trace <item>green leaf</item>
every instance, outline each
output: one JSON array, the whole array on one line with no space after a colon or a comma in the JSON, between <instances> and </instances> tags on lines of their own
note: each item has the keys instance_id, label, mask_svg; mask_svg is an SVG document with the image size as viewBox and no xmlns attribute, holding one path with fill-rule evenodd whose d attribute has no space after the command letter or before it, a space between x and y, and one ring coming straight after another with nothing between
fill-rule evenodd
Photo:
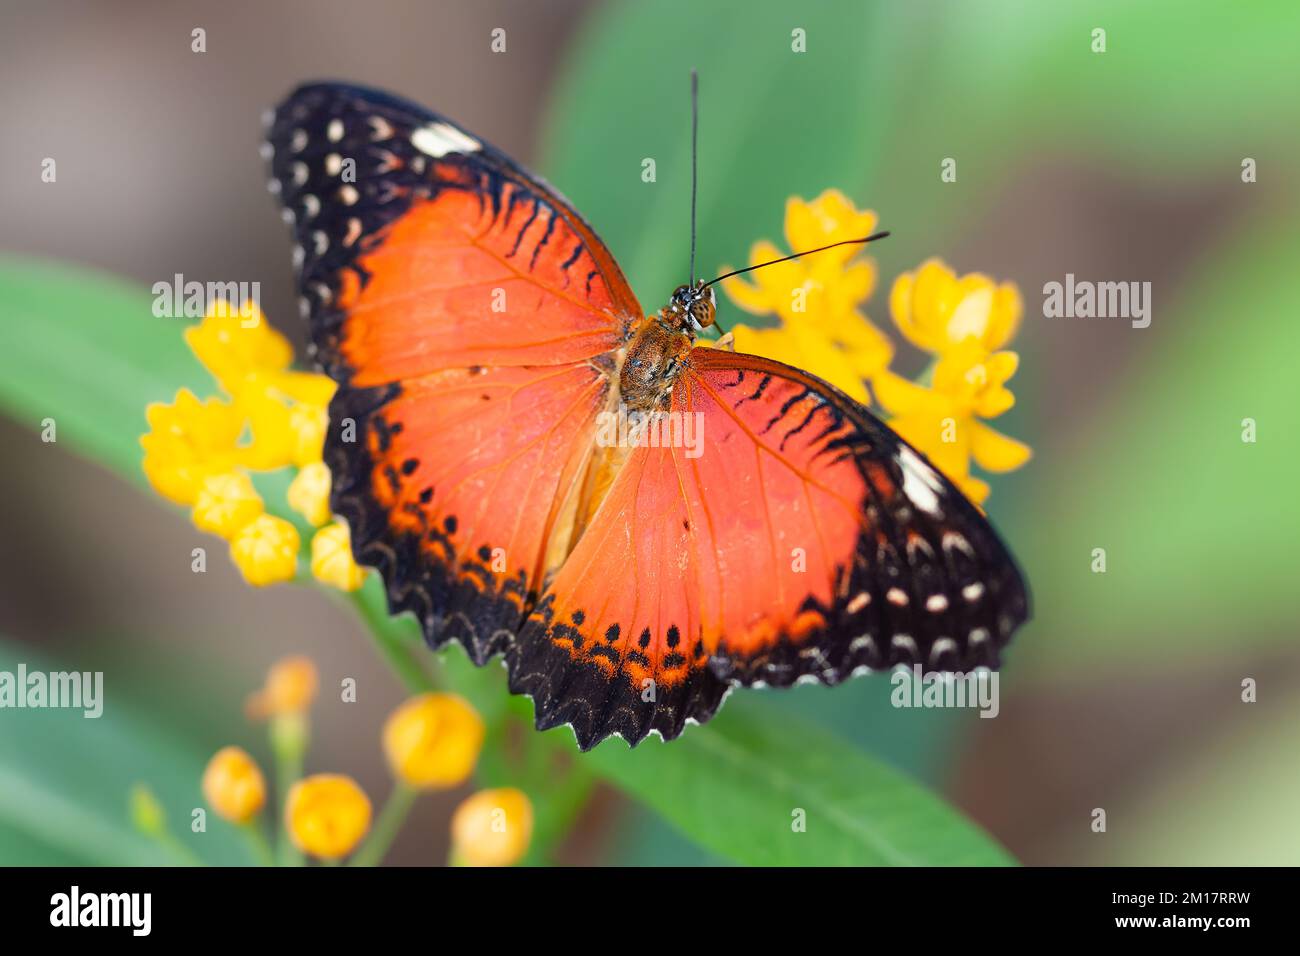
<instances>
[{"instance_id":1,"label":"green leaf","mask_svg":"<svg viewBox=\"0 0 1300 956\"><path fill-rule=\"evenodd\" d=\"M707 725L690 728L676 741L648 740L633 751L618 741L604 743L584 758L606 777L661 814L697 843L738 863L750 865L1006 865L1014 862L1001 847L931 792L810 723L776 713L759 702L742 698L729 701L722 713Z\"/></svg>"},{"instance_id":2,"label":"green leaf","mask_svg":"<svg viewBox=\"0 0 1300 956\"><path fill-rule=\"evenodd\" d=\"M142 782L157 794L163 805L169 830L185 852L209 862L246 865L251 862L239 831L209 813L206 833L191 832L191 810L203 806L199 783L207 757L188 740L173 733L168 723L137 712L117 689L110 673L103 677L103 712L99 718L87 718L81 709L7 709L0 711L0 857L7 864L174 865L188 861L131 828L128 799L133 786ZM29 673L68 670L68 664L52 662L19 645L0 640L0 670L15 675L21 662Z\"/></svg>"},{"instance_id":3,"label":"green leaf","mask_svg":"<svg viewBox=\"0 0 1300 956\"><path fill-rule=\"evenodd\" d=\"M41 260L0 257L0 317L6 330L4 349L0 349L0 408L36 433L45 417L55 419L58 443L111 467L118 474L138 484L144 484L138 438L148 429L143 412L148 402L171 401L180 387L190 387L202 396L216 389L183 343L179 320L154 317L149 293L136 284L91 271Z\"/></svg>"}]
</instances>

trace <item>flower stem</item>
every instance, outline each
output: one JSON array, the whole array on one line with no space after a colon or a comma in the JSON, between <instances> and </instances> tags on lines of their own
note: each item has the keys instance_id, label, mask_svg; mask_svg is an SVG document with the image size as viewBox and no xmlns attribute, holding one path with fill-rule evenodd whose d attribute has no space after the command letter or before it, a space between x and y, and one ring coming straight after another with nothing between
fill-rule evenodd
<instances>
[{"instance_id":1,"label":"flower stem","mask_svg":"<svg viewBox=\"0 0 1300 956\"><path fill-rule=\"evenodd\" d=\"M375 824L370 836L362 847L352 858L348 865L366 867L380 864L406 819L418 793L417 789L397 780Z\"/></svg>"},{"instance_id":2,"label":"flower stem","mask_svg":"<svg viewBox=\"0 0 1300 956\"><path fill-rule=\"evenodd\" d=\"M289 790L302 775L304 759L308 741L308 732L305 717L300 714L281 714L273 718L270 724L270 740L276 766L276 790L280 805L281 825L279 829L276 858L280 866L299 866L303 864L302 856L293 845L290 839L287 826L283 823Z\"/></svg>"},{"instance_id":3,"label":"flower stem","mask_svg":"<svg viewBox=\"0 0 1300 956\"><path fill-rule=\"evenodd\" d=\"M269 842L261 826L255 821L250 821L241 827L249 845L260 866L270 867L277 865Z\"/></svg>"},{"instance_id":4,"label":"flower stem","mask_svg":"<svg viewBox=\"0 0 1300 956\"><path fill-rule=\"evenodd\" d=\"M411 654L413 641L402 631L408 631L411 622L404 619L391 617L383 603L382 591L377 601L371 588L364 587L348 594L349 601L368 629L381 656L393 670L409 691L420 693L436 688L438 682L420 664Z\"/></svg>"}]
</instances>

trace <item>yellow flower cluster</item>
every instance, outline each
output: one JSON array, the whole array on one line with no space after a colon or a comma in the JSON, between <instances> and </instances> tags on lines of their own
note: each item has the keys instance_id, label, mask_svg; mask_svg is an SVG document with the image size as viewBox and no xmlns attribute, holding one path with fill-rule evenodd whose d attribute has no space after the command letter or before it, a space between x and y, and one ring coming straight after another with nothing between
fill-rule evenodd
<instances>
[{"instance_id":1,"label":"yellow flower cluster","mask_svg":"<svg viewBox=\"0 0 1300 956\"><path fill-rule=\"evenodd\" d=\"M329 505L330 474L321 457L334 383L325 376L293 370L291 344L270 326L254 304L238 309L224 301L215 303L200 323L185 330L185 341L225 394L203 400L182 388L172 404L154 403L145 410L150 431L141 438L144 474L160 495L190 508L194 526L228 540L232 559L248 582L259 587L294 579L302 542L294 523L267 511L249 473L298 467L288 493L288 505L316 530L311 543L311 571L319 580L345 590L357 589L365 575L352 559L346 525L332 521Z\"/></svg>"},{"instance_id":2,"label":"yellow flower cluster","mask_svg":"<svg viewBox=\"0 0 1300 956\"><path fill-rule=\"evenodd\" d=\"M778 317L778 327L755 329L740 324L733 331L736 348L810 370L866 405L873 395L891 427L926 455L973 501L981 505L990 491L987 483L971 474L971 462L992 473L1017 469L1030 458L1030 448L983 423L1011 409L1015 398L1005 385L1019 365L1017 353L1003 350L1018 328L1023 306L1016 287L977 273L959 277L942 262L934 258L895 279L890 298L890 315L904 338L932 356L932 366L920 385L889 370L895 353L891 341L860 311L877 282L874 264L859 257L851 245L754 271L752 282L733 276L722 285L736 304L753 313ZM877 226L875 213L857 210L844 194L830 189L809 203L794 197L787 202L785 226L786 241L795 252L868 235ZM765 263L784 254L771 243L759 242L751 249L751 264Z\"/></svg>"},{"instance_id":3,"label":"yellow flower cluster","mask_svg":"<svg viewBox=\"0 0 1300 956\"><path fill-rule=\"evenodd\" d=\"M873 261L857 258L855 246L843 246L810 256L773 265L752 273L752 282L736 276L723 280L723 288L737 305L749 312L780 317L780 327L757 330L741 324L733 330L737 350L770 357L814 372L862 403L870 401L864 383L889 364L893 356L893 345L859 310L875 289L877 274ZM844 194L830 189L809 204L792 196L786 206L785 237L792 251L811 249L872 234L878 221L874 212L856 210ZM751 265L768 262L786 255L770 242L760 241L751 248Z\"/></svg>"},{"instance_id":4,"label":"yellow flower cluster","mask_svg":"<svg viewBox=\"0 0 1300 956\"><path fill-rule=\"evenodd\" d=\"M277 788L283 800L280 863L300 863L294 851L331 863L348 857L354 866L380 863L419 793L462 786L474 773L485 738L485 724L475 709L464 698L448 693L425 693L405 701L388 718L382 730L382 747L396 782L392 793L377 817L367 794L351 776L329 773L300 775L307 744L307 714L317 694L320 680L314 663L307 657L289 657L272 665L263 687L248 699L249 716L271 719L270 739L277 769ZM522 860L531 845L533 813L530 799L517 788L482 790L463 800L450 820L453 865L506 867ZM268 782L254 759L242 748L227 745L212 757L202 775L201 788L205 801L216 815L242 829L261 861L269 865L276 860L257 819L267 804ZM167 831L162 805L148 788L138 784L131 793L131 815L137 829L182 856L188 853Z\"/></svg>"}]
</instances>

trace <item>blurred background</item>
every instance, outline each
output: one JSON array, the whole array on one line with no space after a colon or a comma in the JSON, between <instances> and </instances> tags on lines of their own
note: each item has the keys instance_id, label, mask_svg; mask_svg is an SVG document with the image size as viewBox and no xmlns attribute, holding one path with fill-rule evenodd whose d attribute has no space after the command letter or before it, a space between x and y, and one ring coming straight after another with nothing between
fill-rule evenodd
<instances>
[{"instance_id":1,"label":"blurred background","mask_svg":"<svg viewBox=\"0 0 1300 956\"><path fill-rule=\"evenodd\" d=\"M1037 611L1008 654L1000 715L891 709L887 676L763 696L765 707L792 709L939 791L1025 864L1288 863L1300 862L1300 689L1295 574L1300 278L1295 155L1300 139L1299 7L1288 3L843 3L537 2L7 3L0 12L0 253L86 266L147 286L182 272L187 279L259 281L268 317L302 348L287 238L258 157L261 112L304 79L338 78L390 89L449 115L548 178L588 217L619 259L644 305L656 308L684 275L688 236L688 67L701 70L700 251L706 269L746 261L753 240L780 237L785 198L839 187L895 234L872 249L882 280L866 312L884 329L892 277L931 256L1018 283L1026 300L1014 408L997 426L1035 448L1028 467L995 480L987 509L1026 569ZM0 412L0 667L19 660L105 671L115 722L92 739L79 715L0 712L0 863L97 862L95 818L123 818L129 782L147 778L185 817L205 758L227 742L266 755L241 706L273 660L297 652L314 658L326 688L354 676L363 692L352 709L321 700L307 769L351 772L372 795L388 789L377 729L404 693L347 613L310 588L249 589L217 550L206 575L192 575L187 556L200 538L183 513L76 453L76 442L41 445L37 416L10 392ZM600 784L552 858L568 863L725 863L619 792ZM1153 323L1042 317L1043 283L1077 278L1152 283ZM453 792L420 803L389 861L441 861ZM65 792L78 837L31 805L46 790ZM0 311L5 341L32 332ZM641 158L656 157L657 183L640 182ZM41 182L42 158L57 158L57 183ZM1107 809L1108 833L1091 832L1093 808ZM940 162L957 159L957 182L940 182ZM507 52L490 52L492 29L506 29ZM1092 573L1093 548L1107 549L1107 573ZM1242 702L1244 679L1258 681L1258 703ZM899 368L919 373L921 356L904 351ZM193 28L206 30L206 53L191 52ZM1257 442L1242 442L1244 418L1257 422ZM794 29L806 31L806 53L791 51ZM723 322L741 318L724 300Z\"/></svg>"}]
</instances>

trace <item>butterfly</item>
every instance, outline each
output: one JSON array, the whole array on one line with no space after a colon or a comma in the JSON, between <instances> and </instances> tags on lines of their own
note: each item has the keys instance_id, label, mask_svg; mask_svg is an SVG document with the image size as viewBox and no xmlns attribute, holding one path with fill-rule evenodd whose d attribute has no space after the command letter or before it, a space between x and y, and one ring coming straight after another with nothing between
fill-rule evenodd
<instances>
[{"instance_id":1,"label":"butterfly","mask_svg":"<svg viewBox=\"0 0 1300 956\"><path fill-rule=\"evenodd\" d=\"M391 613L413 612L433 649L458 640L476 665L503 654L511 692L532 696L538 729L570 724L583 751L614 734L634 745L653 732L668 740L713 717L732 687L840 682L857 673L918 664L926 672L998 667L1001 649L1030 612L1025 582L1007 549L981 513L925 458L858 403L814 375L763 357L696 345L696 335L716 319L712 287L697 281L678 287L665 307L647 316L612 255L590 225L554 188L451 120L384 92L329 83L301 86L267 117L270 185L295 236L294 261L316 362L337 382L324 454L333 477L332 508L349 523L355 559L382 574ZM615 441L605 423L619 413L639 424Z\"/></svg>"}]
</instances>

